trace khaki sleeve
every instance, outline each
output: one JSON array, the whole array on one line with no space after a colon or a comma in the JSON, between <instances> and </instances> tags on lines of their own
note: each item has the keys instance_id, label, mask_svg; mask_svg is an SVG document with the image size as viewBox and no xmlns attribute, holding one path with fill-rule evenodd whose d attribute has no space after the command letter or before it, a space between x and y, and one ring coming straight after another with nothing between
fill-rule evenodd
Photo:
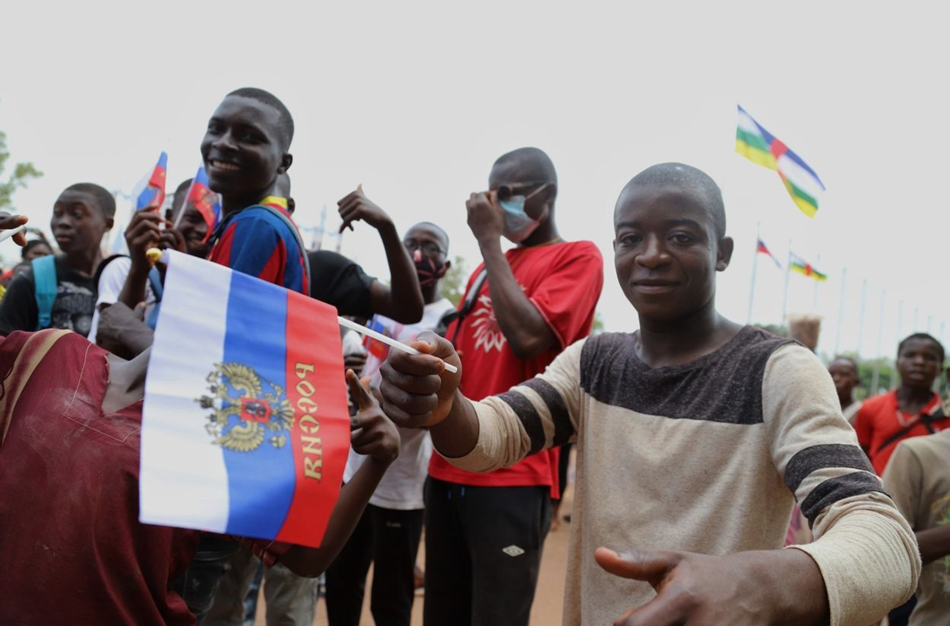
<instances>
[{"instance_id":1,"label":"khaki sleeve","mask_svg":"<svg viewBox=\"0 0 950 626\"><path fill-rule=\"evenodd\" d=\"M914 535L881 484L857 442L856 435L841 413L832 381L824 367L810 351L798 345L789 345L776 350L767 364L763 382L763 410L773 461L812 527L816 539L814 543L793 547L808 553L816 562L822 574L829 599L831 626L865 626L882 618L889 610L905 601L916 588L921 566Z\"/></svg>"},{"instance_id":2,"label":"khaki sleeve","mask_svg":"<svg viewBox=\"0 0 950 626\"><path fill-rule=\"evenodd\" d=\"M479 438L474 450L462 457L446 459L464 471L487 472L512 465L539 451L573 441L580 426L581 403L580 374L580 360L586 339L582 339L569 347L557 357L543 373L514 387L507 392L473 403L479 423Z\"/></svg>"},{"instance_id":3,"label":"khaki sleeve","mask_svg":"<svg viewBox=\"0 0 950 626\"><path fill-rule=\"evenodd\" d=\"M922 487L923 469L919 459L913 450L913 446L904 441L899 444L888 463L882 478L885 489L892 497L898 509L908 522L912 529L917 529L919 522L917 518L919 499Z\"/></svg>"}]
</instances>

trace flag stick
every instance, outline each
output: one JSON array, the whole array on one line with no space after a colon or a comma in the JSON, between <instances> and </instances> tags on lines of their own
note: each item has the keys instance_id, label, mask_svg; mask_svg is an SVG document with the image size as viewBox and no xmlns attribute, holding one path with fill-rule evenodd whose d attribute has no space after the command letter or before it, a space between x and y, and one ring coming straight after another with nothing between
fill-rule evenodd
<instances>
[{"instance_id":1,"label":"flag stick","mask_svg":"<svg viewBox=\"0 0 950 626\"><path fill-rule=\"evenodd\" d=\"M843 267L841 275L841 286L838 312L834 346L834 355L837 356L839 352L840 338L843 316L844 303L846 290L847 272L847 268Z\"/></svg>"},{"instance_id":2,"label":"flag stick","mask_svg":"<svg viewBox=\"0 0 950 626\"><path fill-rule=\"evenodd\" d=\"M23 231L26 227L25 225L21 225L13 229L5 231L0 234L0 242L1 242Z\"/></svg>"},{"instance_id":3,"label":"flag stick","mask_svg":"<svg viewBox=\"0 0 950 626\"><path fill-rule=\"evenodd\" d=\"M881 353L883 333L883 325L885 313L886 297L886 291L882 290L880 296L879 320L879 324L877 340L871 390L874 395L879 393L880 372L881 362Z\"/></svg>"},{"instance_id":4,"label":"flag stick","mask_svg":"<svg viewBox=\"0 0 950 626\"><path fill-rule=\"evenodd\" d=\"M813 310L817 312L818 304L818 299L819 285L821 281L815 280L813 287ZM817 254L816 259L816 263L819 268L821 265L821 256Z\"/></svg>"},{"instance_id":5,"label":"flag stick","mask_svg":"<svg viewBox=\"0 0 950 626\"><path fill-rule=\"evenodd\" d=\"M899 302L897 317L897 340L900 341L902 337L903 325L903 314L904 302L902 298ZM897 385L897 369L895 363L891 370L889 385L889 389L894 389Z\"/></svg>"},{"instance_id":6,"label":"flag stick","mask_svg":"<svg viewBox=\"0 0 950 626\"><path fill-rule=\"evenodd\" d=\"M750 289L749 303L747 319L747 325L751 325L753 312L753 306L756 282L757 264L757 260L759 256L760 228L761 222L757 222L757 230L756 245L753 262Z\"/></svg>"},{"instance_id":7,"label":"flag stick","mask_svg":"<svg viewBox=\"0 0 950 626\"><path fill-rule=\"evenodd\" d=\"M414 348L361 325L342 317L338 317L339 324L344 327L370 337L392 347L413 355L423 354ZM446 371L453 373L457 373L457 367L448 363L444 363Z\"/></svg>"}]
</instances>

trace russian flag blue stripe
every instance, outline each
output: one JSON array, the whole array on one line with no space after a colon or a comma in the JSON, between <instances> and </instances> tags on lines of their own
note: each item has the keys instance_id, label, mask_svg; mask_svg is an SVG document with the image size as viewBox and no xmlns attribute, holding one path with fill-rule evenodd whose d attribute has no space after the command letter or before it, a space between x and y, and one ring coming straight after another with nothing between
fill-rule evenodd
<instances>
[{"instance_id":1,"label":"russian flag blue stripe","mask_svg":"<svg viewBox=\"0 0 950 626\"><path fill-rule=\"evenodd\" d=\"M264 441L251 451L223 450L227 469L230 508L227 532L248 537L275 538L284 522L294 494L294 457L289 438L279 447L272 444L272 437L282 434L268 429L268 424L258 424L264 431ZM263 394L274 393L273 385L280 386L281 397L286 397L286 334L287 296L284 290L237 272L232 272L226 323L224 362L242 364L253 369L261 383ZM268 314L262 317L259 313L263 301L267 303ZM254 337L254 341L247 341L247 337ZM231 422L238 422L234 415Z\"/></svg>"}]
</instances>

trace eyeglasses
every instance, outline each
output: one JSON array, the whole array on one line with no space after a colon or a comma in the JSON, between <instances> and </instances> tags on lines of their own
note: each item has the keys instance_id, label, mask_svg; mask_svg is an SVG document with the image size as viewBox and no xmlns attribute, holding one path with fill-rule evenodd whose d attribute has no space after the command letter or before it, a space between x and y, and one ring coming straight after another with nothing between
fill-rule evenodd
<instances>
[{"instance_id":1,"label":"eyeglasses","mask_svg":"<svg viewBox=\"0 0 950 626\"><path fill-rule=\"evenodd\" d=\"M539 187L524 197L527 200L534 196L553 183L546 181L533 181L531 182L524 182L501 185L497 188L496 193L499 200L506 200L517 195L525 195L525 191L535 186Z\"/></svg>"},{"instance_id":2,"label":"eyeglasses","mask_svg":"<svg viewBox=\"0 0 950 626\"><path fill-rule=\"evenodd\" d=\"M406 249L412 252L419 250L426 256L434 256L444 252L435 242L425 242L421 243L415 240L409 239L403 242Z\"/></svg>"}]
</instances>

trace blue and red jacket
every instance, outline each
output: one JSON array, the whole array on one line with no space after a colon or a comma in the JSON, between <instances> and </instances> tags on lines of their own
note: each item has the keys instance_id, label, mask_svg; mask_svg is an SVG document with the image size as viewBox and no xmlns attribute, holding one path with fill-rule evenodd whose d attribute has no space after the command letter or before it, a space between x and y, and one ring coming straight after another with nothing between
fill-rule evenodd
<instances>
[{"instance_id":1,"label":"blue and red jacket","mask_svg":"<svg viewBox=\"0 0 950 626\"><path fill-rule=\"evenodd\" d=\"M306 267L306 252L299 243L300 239L299 233L290 230L293 225L285 199L270 195L259 203L277 210L287 217L287 222L268 210L252 206L226 216L211 237L212 245L208 260L277 285L308 295L309 289Z\"/></svg>"}]
</instances>

